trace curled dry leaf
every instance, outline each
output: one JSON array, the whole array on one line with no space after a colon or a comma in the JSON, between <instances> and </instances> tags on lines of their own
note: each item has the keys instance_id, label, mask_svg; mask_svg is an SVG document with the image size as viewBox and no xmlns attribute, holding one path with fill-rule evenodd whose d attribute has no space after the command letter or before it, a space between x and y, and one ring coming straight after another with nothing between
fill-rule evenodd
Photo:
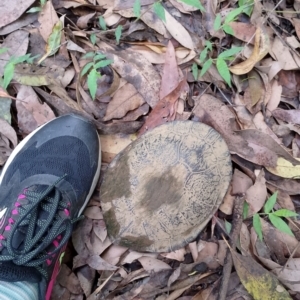
<instances>
[{"instance_id":1,"label":"curled dry leaf","mask_svg":"<svg viewBox=\"0 0 300 300\"><path fill-rule=\"evenodd\" d=\"M246 74L253 69L254 65L262 59L269 52L270 44L269 37L265 29L261 28L262 27L257 27L256 31L254 48L252 53L250 57L246 60L245 61L234 66L229 68L229 69L233 74L240 75Z\"/></svg>"}]
</instances>

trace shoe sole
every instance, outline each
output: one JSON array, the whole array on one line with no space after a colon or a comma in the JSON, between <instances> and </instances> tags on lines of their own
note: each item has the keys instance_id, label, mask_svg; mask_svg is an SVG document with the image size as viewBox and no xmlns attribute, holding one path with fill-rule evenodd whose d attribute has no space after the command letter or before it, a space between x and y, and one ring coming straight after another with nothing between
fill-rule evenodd
<instances>
[{"instance_id":1,"label":"shoe sole","mask_svg":"<svg viewBox=\"0 0 300 300\"><path fill-rule=\"evenodd\" d=\"M1 184L4 177L4 175L9 166L15 157L21 150L26 144L33 135L40 130L46 125L52 122L58 118L56 118L52 120L47 122L39 127L33 131L22 140L15 148L5 164L1 173L0 180L0 184ZM101 166L101 147L99 134L97 134L99 143L99 159L97 169L92 183L91 188L82 207L79 212L78 215L79 216L81 215L93 193L99 179ZM73 115L74 116L79 118L84 121L87 121L84 119L80 117L82 116Z\"/></svg>"}]
</instances>

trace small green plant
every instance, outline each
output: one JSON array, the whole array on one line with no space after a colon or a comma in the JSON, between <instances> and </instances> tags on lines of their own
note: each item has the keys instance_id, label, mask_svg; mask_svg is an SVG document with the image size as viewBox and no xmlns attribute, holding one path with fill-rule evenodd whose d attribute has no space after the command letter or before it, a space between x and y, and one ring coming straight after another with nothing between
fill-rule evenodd
<instances>
[{"instance_id":1,"label":"small green plant","mask_svg":"<svg viewBox=\"0 0 300 300\"><path fill-rule=\"evenodd\" d=\"M231 77L228 66L227 65L226 60L232 60L236 54L240 52L243 48L244 47L233 47L230 49L226 50L219 55L216 59L210 58L207 59L208 54L213 51L212 50L212 46L211 42L207 41L206 40L204 50L201 52L199 57L200 63L204 63L203 64L200 74L201 77L206 73L213 63L216 64L217 69L222 78L224 79L227 84L231 87ZM198 68L195 62L192 67L192 71L195 79L196 81L198 77Z\"/></svg>"},{"instance_id":2,"label":"small green plant","mask_svg":"<svg viewBox=\"0 0 300 300\"><path fill-rule=\"evenodd\" d=\"M46 4L47 0L40 0L40 6L30 8L27 12L28 13L34 13L42 11L43 6Z\"/></svg>"},{"instance_id":3,"label":"small green plant","mask_svg":"<svg viewBox=\"0 0 300 300\"><path fill-rule=\"evenodd\" d=\"M161 0L154 2L152 6L154 12L162 21L166 21L165 12L165 10L161 3L163 1ZM198 9L203 12L205 10L200 1L201 0L179 0L179 1L194 7ZM138 20L141 16L141 4L140 0L135 0L133 7L133 11L136 18L137 16Z\"/></svg>"},{"instance_id":4,"label":"small green plant","mask_svg":"<svg viewBox=\"0 0 300 300\"><path fill-rule=\"evenodd\" d=\"M13 79L15 67L17 64L26 62L27 63L32 64L34 59L37 57L31 57L31 54L27 54L25 55L24 55L17 57L12 56L6 64L4 68L3 76L0 81L0 84L2 88L6 90L12 79ZM1 54L7 51L9 49L5 48L1 48L3 49L0 49L0 54Z\"/></svg>"},{"instance_id":5,"label":"small green plant","mask_svg":"<svg viewBox=\"0 0 300 300\"><path fill-rule=\"evenodd\" d=\"M102 30L106 31L107 29L106 23L104 18L102 17L104 16L100 16L99 19L99 25Z\"/></svg>"},{"instance_id":6,"label":"small green plant","mask_svg":"<svg viewBox=\"0 0 300 300\"><path fill-rule=\"evenodd\" d=\"M288 225L282 218L294 217L298 216L298 214L294 212L287 209L280 209L276 211L274 211L274 206L276 202L277 198L277 192L275 192L266 202L263 208L264 212L265 213L257 213L253 215L253 225L254 229L258 236L261 241L263 237L262 232L262 227L260 219L260 215L265 216L268 218L273 225L275 227L281 231L288 234L292 236L294 236L291 230Z\"/></svg>"},{"instance_id":7,"label":"small green plant","mask_svg":"<svg viewBox=\"0 0 300 300\"><path fill-rule=\"evenodd\" d=\"M250 17L253 10L254 0L239 0L239 7L235 9L234 9L229 13L228 14L222 24L222 19L220 13L217 14L213 25L215 31L222 30L228 34L233 35L234 35L233 29L231 28L230 23L231 22L235 21L240 14L245 13Z\"/></svg>"},{"instance_id":8,"label":"small green plant","mask_svg":"<svg viewBox=\"0 0 300 300\"><path fill-rule=\"evenodd\" d=\"M119 44L122 33L123 28L122 25L118 25L117 29L116 27L115 35L117 44Z\"/></svg>"},{"instance_id":9,"label":"small green plant","mask_svg":"<svg viewBox=\"0 0 300 300\"><path fill-rule=\"evenodd\" d=\"M109 65L113 62L112 60L108 60L104 54L93 52L88 52L82 57L85 59L89 59L93 60L89 62L82 68L80 75L82 77L87 75L87 83L90 94L91 95L93 100L95 100L96 93L97 89L97 80L102 76L98 69L101 68L105 67Z\"/></svg>"}]
</instances>

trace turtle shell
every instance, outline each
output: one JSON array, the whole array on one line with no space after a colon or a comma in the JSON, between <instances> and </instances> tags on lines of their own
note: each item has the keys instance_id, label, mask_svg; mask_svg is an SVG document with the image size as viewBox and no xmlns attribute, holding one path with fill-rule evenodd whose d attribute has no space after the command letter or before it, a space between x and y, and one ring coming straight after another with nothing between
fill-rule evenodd
<instances>
[{"instance_id":1,"label":"turtle shell","mask_svg":"<svg viewBox=\"0 0 300 300\"><path fill-rule=\"evenodd\" d=\"M164 252L173 251L194 240L212 217L221 203L230 183L232 172L230 153L225 142L218 132L204 124L191 121L176 121L159 126L148 132L132 143L116 156L107 169L100 188L100 199L108 234L114 243L139 251Z\"/></svg>"}]
</instances>

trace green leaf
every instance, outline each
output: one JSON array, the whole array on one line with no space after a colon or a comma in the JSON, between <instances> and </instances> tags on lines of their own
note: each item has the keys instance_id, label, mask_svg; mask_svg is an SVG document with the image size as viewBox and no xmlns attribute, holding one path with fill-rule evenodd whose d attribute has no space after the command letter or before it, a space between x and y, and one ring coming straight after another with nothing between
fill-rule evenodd
<instances>
[{"instance_id":1,"label":"green leaf","mask_svg":"<svg viewBox=\"0 0 300 300\"><path fill-rule=\"evenodd\" d=\"M99 25L102 30L106 31L107 29L105 20L102 15L101 17L100 15L99 20Z\"/></svg>"},{"instance_id":2,"label":"green leaf","mask_svg":"<svg viewBox=\"0 0 300 300\"><path fill-rule=\"evenodd\" d=\"M223 29L227 34L234 35L234 32L231 26L227 24L223 25L222 29L223 27Z\"/></svg>"},{"instance_id":3,"label":"green leaf","mask_svg":"<svg viewBox=\"0 0 300 300\"><path fill-rule=\"evenodd\" d=\"M47 0L40 0L40 3L42 7L46 4Z\"/></svg>"},{"instance_id":4,"label":"green leaf","mask_svg":"<svg viewBox=\"0 0 300 300\"><path fill-rule=\"evenodd\" d=\"M10 62L8 63L7 63L4 69L4 75L3 84L3 88L6 90L13 77L14 74L15 64Z\"/></svg>"},{"instance_id":5,"label":"green leaf","mask_svg":"<svg viewBox=\"0 0 300 300\"><path fill-rule=\"evenodd\" d=\"M204 49L200 54L200 55L199 59L201 63L204 62L205 58L206 59L208 51L208 49L206 46Z\"/></svg>"},{"instance_id":6,"label":"green leaf","mask_svg":"<svg viewBox=\"0 0 300 300\"><path fill-rule=\"evenodd\" d=\"M94 68L97 70L98 68L102 68L109 65L114 61L111 60L103 60L99 61L99 62L95 64Z\"/></svg>"},{"instance_id":7,"label":"green leaf","mask_svg":"<svg viewBox=\"0 0 300 300\"><path fill-rule=\"evenodd\" d=\"M123 27L120 25L118 25L117 29L116 27L115 35L117 44L119 44L119 43L121 36Z\"/></svg>"},{"instance_id":8,"label":"green leaf","mask_svg":"<svg viewBox=\"0 0 300 300\"><path fill-rule=\"evenodd\" d=\"M42 10L41 7L33 7L29 9L26 13L33 13L40 12Z\"/></svg>"},{"instance_id":9,"label":"green leaf","mask_svg":"<svg viewBox=\"0 0 300 300\"><path fill-rule=\"evenodd\" d=\"M289 235L294 236L294 235L289 227L281 218L277 216L272 213L268 215L268 216L271 222L274 226L275 227L281 231L288 234Z\"/></svg>"},{"instance_id":10,"label":"green leaf","mask_svg":"<svg viewBox=\"0 0 300 300\"><path fill-rule=\"evenodd\" d=\"M7 50L8 52L8 48L0 48L0 55L6 52Z\"/></svg>"},{"instance_id":11,"label":"green leaf","mask_svg":"<svg viewBox=\"0 0 300 300\"><path fill-rule=\"evenodd\" d=\"M201 77L205 74L212 64L213 63L212 59L208 59L203 65L202 69L200 73L200 77Z\"/></svg>"},{"instance_id":12,"label":"green leaf","mask_svg":"<svg viewBox=\"0 0 300 300\"><path fill-rule=\"evenodd\" d=\"M221 25L221 16L219 12L216 16L213 26L214 30L216 31L220 29Z\"/></svg>"},{"instance_id":13,"label":"green leaf","mask_svg":"<svg viewBox=\"0 0 300 300\"><path fill-rule=\"evenodd\" d=\"M82 56L83 59L94 58L95 54L95 52L89 52L85 54Z\"/></svg>"},{"instance_id":14,"label":"green leaf","mask_svg":"<svg viewBox=\"0 0 300 300\"><path fill-rule=\"evenodd\" d=\"M141 14L141 5L140 0L135 0L133 7L134 16L138 18L140 18Z\"/></svg>"},{"instance_id":15,"label":"green leaf","mask_svg":"<svg viewBox=\"0 0 300 300\"><path fill-rule=\"evenodd\" d=\"M153 5L153 9L155 14L163 21L166 21L165 15L165 11L163 6L162 6L160 2L155 2Z\"/></svg>"},{"instance_id":16,"label":"green leaf","mask_svg":"<svg viewBox=\"0 0 300 300\"><path fill-rule=\"evenodd\" d=\"M98 54L94 56L93 60L96 62L102 59L106 58L106 55L102 54L103 53L98 53Z\"/></svg>"},{"instance_id":17,"label":"green leaf","mask_svg":"<svg viewBox=\"0 0 300 300\"><path fill-rule=\"evenodd\" d=\"M199 9L204 12L205 10L203 6L202 5L199 0L178 0L185 3L189 5Z\"/></svg>"},{"instance_id":18,"label":"green leaf","mask_svg":"<svg viewBox=\"0 0 300 300\"><path fill-rule=\"evenodd\" d=\"M231 77L228 66L227 65L225 61L221 58L217 58L216 65L218 71L221 76L230 87L231 87Z\"/></svg>"},{"instance_id":19,"label":"green leaf","mask_svg":"<svg viewBox=\"0 0 300 300\"><path fill-rule=\"evenodd\" d=\"M276 202L277 198L277 196L278 192L276 191L266 202L264 206L264 213L268 214L273 208Z\"/></svg>"},{"instance_id":20,"label":"green leaf","mask_svg":"<svg viewBox=\"0 0 300 300\"><path fill-rule=\"evenodd\" d=\"M16 64L21 63L26 61L30 58L31 54L28 54L24 55L16 57L11 57L9 61L10 62L14 64Z\"/></svg>"},{"instance_id":21,"label":"green leaf","mask_svg":"<svg viewBox=\"0 0 300 300\"><path fill-rule=\"evenodd\" d=\"M83 68L81 72L81 76L84 76L91 68L94 64L94 62L90 62L86 64Z\"/></svg>"},{"instance_id":22,"label":"green leaf","mask_svg":"<svg viewBox=\"0 0 300 300\"><path fill-rule=\"evenodd\" d=\"M258 214L254 214L253 217L253 225L254 229L258 236L261 241L262 241L263 236L262 233L262 228L260 218Z\"/></svg>"},{"instance_id":23,"label":"green leaf","mask_svg":"<svg viewBox=\"0 0 300 300\"><path fill-rule=\"evenodd\" d=\"M93 68L88 75L87 80L87 84L91 95L93 100L95 99L97 88L97 80L102 76L96 71L97 70Z\"/></svg>"},{"instance_id":24,"label":"green leaf","mask_svg":"<svg viewBox=\"0 0 300 300\"><path fill-rule=\"evenodd\" d=\"M230 49L226 50L223 52L217 57L222 58L224 59L234 55L240 52L243 48L244 47L233 47Z\"/></svg>"},{"instance_id":25,"label":"green leaf","mask_svg":"<svg viewBox=\"0 0 300 300\"><path fill-rule=\"evenodd\" d=\"M96 41L96 35L97 34L93 33L90 35L90 40L93 45L95 45Z\"/></svg>"},{"instance_id":26,"label":"green leaf","mask_svg":"<svg viewBox=\"0 0 300 300\"><path fill-rule=\"evenodd\" d=\"M225 229L228 235L229 234L230 234L232 226L231 222L230 224L226 219L225 222Z\"/></svg>"},{"instance_id":27,"label":"green leaf","mask_svg":"<svg viewBox=\"0 0 300 300\"><path fill-rule=\"evenodd\" d=\"M205 43L205 47L209 49L211 52L212 50L212 43L210 41L206 40Z\"/></svg>"},{"instance_id":28,"label":"green leaf","mask_svg":"<svg viewBox=\"0 0 300 300\"><path fill-rule=\"evenodd\" d=\"M244 220L247 219L249 210L249 206L248 202L245 201L244 203L243 210L243 218Z\"/></svg>"},{"instance_id":29,"label":"green leaf","mask_svg":"<svg viewBox=\"0 0 300 300\"><path fill-rule=\"evenodd\" d=\"M295 212L291 211L287 209L281 209L279 210L278 210L272 213L272 214L277 216L280 217L296 217L299 215Z\"/></svg>"},{"instance_id":30,"label":"green leaf","mask_svg":"<svg viewBox=\"0 0 300 300\"><path fill-rule=\"evenodd\" d=\"M199 74L198 69L198 65L195 63L193 63L192 68L192 73L195 81L199 80L198 79L198 72Z\"/></svg>"},{"instance_id":31,"label":"green leaf","mask_svg":"<svg viewBox=\"0 0 300 300\"><path fill-rule=\"evenodd\" d=\"M239 7L243 7L243 9L244 7L243 12L246 14L250 17L253 11L254 5L254 0L239 0Z\"/></svg>"},{"instance_id":32,"label":"green leaf","mask_svg":"<svg viewBox=\"0 0 300 300\"><path fill-rule=\"evenodd\" d=\"M237 8L228 13L228 14L225 19L224 23L227 24L235 20L236 17L242 13L244 8L242 7L238 7L240 8Z\"/></svg>"}]
</instances>

